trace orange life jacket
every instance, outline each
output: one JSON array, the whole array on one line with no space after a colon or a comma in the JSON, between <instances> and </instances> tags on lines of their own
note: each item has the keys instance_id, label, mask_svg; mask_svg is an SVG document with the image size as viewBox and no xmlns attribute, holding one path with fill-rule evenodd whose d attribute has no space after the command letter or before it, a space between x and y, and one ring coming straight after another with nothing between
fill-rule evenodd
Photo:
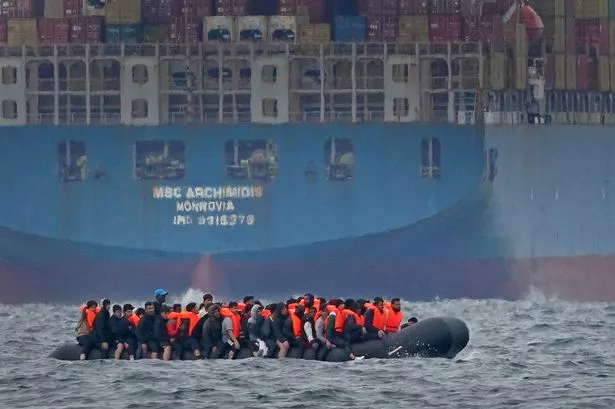
<instances>
[{"instance_id":1,"label":"orange life jacket","mask_svg":"<svg viewBox=\"0 0 615 409\"><path fill-rule=\"evenodd\" d=\"M390 306L387 309L385 306L386 319L385 324L386 322L385 332L391 333L398 332L403 318L403 315L401 311L396 312L392 310Z\"/></svg>"},{"instance_id":2,"label":"orange life jacket","mask_svg":"<svg viewBox=\"0 0 615 409\"><path fill-rule=\"evenodd\" d=\"M179 324L179 319L180 313L176 312L171 312L167 314L166 332L169 337L172 338L176 337L178 332Z\"/></svg>"},{"instance_id":3,"label":"orange life jacket","mask_svg":"<svg viewBox=\"0 0 615 409\"><path fill-rule=\"evenodd\" d=\"M243 312L245 309L245 303L240 303L242 302L238 303L238 307L237 307L240 312Z\"/></svg>"},{"instance_id":4,"label":"orange life jacket","mask_svg":"<svg viewBox=\"0 0 615 409\"><path fill-rule=\"evenodd\" d=\"M136 314L132 314L128 319L128 320L130 324L131 325L136 328L138 325L140 320L138 316Z\"/></svg>"},{"instance_id":5,"label":"orange life jacket","mask_svg":"<svg viewBox=\"0 0 615 409\"><path fill-rule=\"evenodd\" d=\"M192 336L192 331L198 322L200 318L197 314L191 311L183 311L177 315L176 328L177 334L181 334L183 336L188 337Z\"/></svg>"},{"instance_id":6,"label":"orange life jacket","mask_svg":"<svg viewBox=\"0 0 615 409\"><path fill-rule=\"evenodd\" d=\"M317 312L320 311L320 300L315 298L313 302L312 308L316 309ZM306 307L304 299L300 299L302 300L299 303L299 305Z\"/></svg>"},{"instance_id":7,"label":"orange life jacket","mask_svg":"<svg viewBox=\"0 0 615 409\"><path fill-rule=\"evenodd\" d=\"M379 309L372 305L372 307L370 308L373 312L373 316L372 325L376 329L384 331L386 327L386 312L381 312Z\"/></svg>"},{"instance_id":8,"label":"orange life jacket","mask_svg":"<svg viewBox=\"0 0 615 409\"><path fill-rule=\"evenodd\" d=\"M86 320L90 333L93 329L93 326L94 320L98 312L100 312L101 308L97 307L94 311L91 310L86 308L86 306L81 306L79 310L83 313L85 310Z\"/></svg>"},{"instance_id":9,"label":"orange life jacket","mask_svg":"<svg viewBox=\"0 0 615 409\"><path fill-rule=\"evenodd\" d=\"M335 332L339 333L343 333L344 329L345 318L346 318L345 312L336 308L335 315L336 315L335 320Z\"/></svg>"},{"instance_id":10,"label":"orange life jacket","mask_svg":"<svg viewBox=\"0 0 615 409\"><path fill-rule=\"evenodd\" d=\"M287 307L289 314L294 315L295 310L298 303L289 303Z\"/></svg>"},{"instance_id":11,"label":"orange life jacket","mask_svg":"<svg viewBox=\"0 0 615 409\"><path fill-rule=\"evenodd\" d=\"M264 310L261 312L261 316L265 318L267 318L271 317L272 313L270 310Z\"/></svg>"},{"instance_id":12,"label":"orange life jacket","mask_svg":"<svg viewBox=\"0 0 615 409\"><path fill-rule=\"evenodd\" d=\"M296 337L300 337L302 333L302 329L301 320L296 314L290 314L292 329L293 335Z\"/></svg>"},{"instance_id":13,"label":"orange life jacket","mask_svg":"<svg viewBox=\"0 0 615 409\"><path fill-rule=\"evenodd\" d=\"M353 316L358 326L363 326L363 319L355 312L349 309L344 309L343 312L346 319L349 315L352 316Z\"/></svg>"},{"instance_id":14,"label":"orange life jacket","mask_svg":"<svg viewBox=\"0 0 615 409\"><path fill-rule=\"evenodd\" d=\"M232 322L233 326L233 334L235 338L239 338L240 334L241 327L240 326L240 316L236 314L231 310L228 308L221 308L220 311L221 316L225 318L230 318Z\"/></svg>"}]
</instances>

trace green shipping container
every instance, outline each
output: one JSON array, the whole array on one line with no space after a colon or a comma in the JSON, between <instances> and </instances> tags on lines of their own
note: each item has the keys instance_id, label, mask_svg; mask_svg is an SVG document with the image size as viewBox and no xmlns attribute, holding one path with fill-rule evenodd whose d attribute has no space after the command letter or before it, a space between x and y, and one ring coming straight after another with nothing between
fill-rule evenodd
<instances>
[{"instance_id":1,"label":"green shipping container","mask_svg":"<svg viewBox=\"0 0 615 409\"><path fill-rule=\"evenodd\" d=\"M141 34L141 25L105 25L105 42L110 43L137 43L141 42L142 37Z\"/></svg>"}]
</instances>

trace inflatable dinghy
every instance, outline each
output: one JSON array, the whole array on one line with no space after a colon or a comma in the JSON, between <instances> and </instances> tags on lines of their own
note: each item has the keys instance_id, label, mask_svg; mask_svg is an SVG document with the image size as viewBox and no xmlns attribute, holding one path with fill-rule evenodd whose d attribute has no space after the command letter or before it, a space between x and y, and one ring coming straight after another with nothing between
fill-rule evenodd
<instances>
[{"instance_id":1,"label":"inflatable dinghy","mask_svg":"<svg viewBox=\"0 0 615 409\"><path fill-rule=\"evenodd\" d=\"M457 318L445 317L435 317L420 321L414 325L387 336L382 339L368 341L350 345L352 352L357 356L362 356L366 358L398 358L410 356L415 356L431 358L445 358L452 359L465 348L469 340L469 331L465 323ZM335 348L328 350L321 348L316 353L312 350L307 350L302 354L300 350L292 347L288 354L288 358L298 358L310 360L318 359L330 362L339 362L348 361L349 357L342 348ZM81 350L80 346L75 344L66 344L56 349L50 356L52 358L71 361L78 360ZM88 361L105 358L100 350L92 350L88 356ZM236 359L254 357L248 348L244 348L237 354ZM183 352L182 360L192 360L196 359L191 352ZM104 355L113 356L110 352Z\"/></svg>"}]
</instances>

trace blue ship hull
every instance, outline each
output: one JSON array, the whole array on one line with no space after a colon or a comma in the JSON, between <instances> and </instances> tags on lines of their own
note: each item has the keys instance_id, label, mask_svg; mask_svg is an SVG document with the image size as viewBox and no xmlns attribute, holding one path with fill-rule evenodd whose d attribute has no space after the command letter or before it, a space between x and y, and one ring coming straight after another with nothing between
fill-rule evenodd
<instances>
[{"instance_id":1,"label":"blue ship hull","mask_svg":"<svg viewBox=\"0 0 615 409\"><path fill-rule=\"evenodd\" d=\"M17 175L2 181L2 188L12 194L0 201L3 301L46 300L80 300L87 296L146 296L155 285L180 291L192 286L234 297L247 293L282 294L309 289L325 295L334 295L345 285L351 293L398 295L411 298L513 296L505 267L476 262L504 252L498 239L486 245L478 239L489 234L491 189L484 179L483 129L471 126L424 124L363 125L299 125L277 126L212 126L203 128L155 127L127 128L94 127L82 128L20 128L5 134L1 171ZM280 153L279 170L274 181L243 181L244 188L260 189L261 195L255 200L234 200L242 213L253 215L253 225L215 226L195 222L210 216L197 214L177 224L175 217L186 193L192 186L232 186L237 183L225 175L222 148L227 138L255 139L265 137L276 141ZM133 179L133 145L137 140L173 137L186 144L186 177L180 181L140 181ZM104 165L105 179L88 178L80 183L58 183L55 159L56 145L65 140L86 142L88 163ZM352 137L355 163L352 180L333 181L323 178L323 146L330 137ZM421 142L436 137L441 146L442 166L440 179L427 179L421 173ZM20 156L26 140L37 148L26 159ZM182 198L171 197L180 188Z\"/></svg>"},{"instance_id":2,"label":"blue ship hull","mask_svg":"<svg viewBox=\"0 0 615 409\"><path fill-rule=\"evenodd\" d=\"M305 162L317 162L326 135L317 134L328 127L307 126L220 128L205 141L189 135L199 131L180 128L138 128L123 132L124 140L115 139L119 130L88 128L87 140L105 150L96 160L113 163L106 180L68 186L57 182L51 150L59 140L80 137L76 128L27 128L6 134L2 162L2 173L16 175L2 180L1 218L0 241L0 302L47 301L80 301L88 297L147 298L154 287L165 287L178 294L191 286L227 297L239 297L249 293L272 297L310 290L326 296L402 296L410 299L457 298L520 298L534 287L549 296L578 300L612 301L615 293L615 256L612 168L615 146L608 126L546 126L484 127L484 133L470 126L409 124L394 126L337 126L339 134L354 135L357 171L352 181L325 181L320 170L316 180L305 175ZM272 134L280 143L280 152L288 152L287 169L291 176L264 183L261 203L243 202L244 210L255 214L255 224L232 229L226 226L173 225L174 201L156 201L152 196L153 182L139 182L124 176L131 171L131 159L124 153L138 137L161 137L171 133L191 143L195 159L210 146L218 147L235 131L244 138ZM443 162L441 180L421 179L417 146L424 137L437 137L441 141ZM224 165L213 156L201 168L188 168L191 179L182 185L231 183L219 169ZM490 181L483 169L483 151L497 150L497 169ZM19 155L25 139L38 147L26 160ZM299 136L307 144L294 140L286 147L283 138L289 132Z\"/></svg>"}]
</instances>

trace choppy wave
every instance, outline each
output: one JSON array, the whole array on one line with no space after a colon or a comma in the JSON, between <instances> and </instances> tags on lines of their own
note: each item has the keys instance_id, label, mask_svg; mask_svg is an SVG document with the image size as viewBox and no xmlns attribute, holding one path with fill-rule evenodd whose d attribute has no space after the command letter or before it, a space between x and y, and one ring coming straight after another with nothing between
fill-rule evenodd
<instances>
[{"instance_id":1,"label":"choppy wave","mask_svg":"<svg viewBox=\"0 0 615 409\"><path fill-rule=\"evenodd\" d=\"M468 347L453 360L435 359L371 360L341 364L290 360L283 361L256 359L241 361L162 362L158 361L123 362L57 362L46 357L57 344L72 340L77 306L33 304L18 306L0 305L0 407L5 408L167 408L172 405L183 408L226 407L230 404L238 408L373 408L485 408L527 407L532 408L615 408L615 356L612 345L615 334L615 304L599 303L573 303L547 298L534 289L523 300L516 302L497 300L437 300L430 302L402 302L404 314L421 319L436 315L452 315L466 320L472 334ZM190 290L168 301L185 303L202 299L202 291ZM134 305L141 305L142 301L131 300Z\"/></svg>"}]
</instances>

